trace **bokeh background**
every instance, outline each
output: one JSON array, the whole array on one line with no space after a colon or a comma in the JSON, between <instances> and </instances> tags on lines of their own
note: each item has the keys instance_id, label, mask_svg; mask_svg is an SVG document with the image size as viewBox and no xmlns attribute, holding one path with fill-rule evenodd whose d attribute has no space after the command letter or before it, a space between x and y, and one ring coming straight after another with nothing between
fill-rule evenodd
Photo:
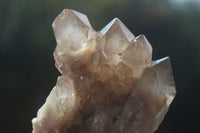
<instances>
[{"instance_id":1,"label":"bokeh background","mask_svg":"<svg viewBox=\"0 0 200 133\"><path fill-rule=\"evenodd\" d=\"M87 15L94 29L99 30L115 17L120 18L125 24L136 36L140 34L145 34L147 38L152 45L153 49L153 60L158 59L170 55L177 89L177 94L175 99L171 106L169 111L156 133L200 133L200 52L200 0L115 0L25 0L0 0L0 106L0 133L30 133L32 130L31 119L36 116L36 112L45 101L47 96L55 84L59 74L54 65L53 52L56 44L51 25L56 16L65 8L74 9Z\"/></svg>"}]
</instances>

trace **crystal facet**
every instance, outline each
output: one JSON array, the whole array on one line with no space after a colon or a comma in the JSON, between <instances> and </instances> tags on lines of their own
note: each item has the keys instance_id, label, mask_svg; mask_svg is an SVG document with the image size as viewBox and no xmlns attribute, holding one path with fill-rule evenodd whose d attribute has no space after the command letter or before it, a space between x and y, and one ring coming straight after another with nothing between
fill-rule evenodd
<instances>
[{"instance_id":1,"label":"crystal facet","mask_svg":"<svg viewBox=\"0 0 200 133\"><path fill-rule=\"evenodd\" d=\"M121 21L117 18L114 19L106 26L100 32L93 30L86 15L70 9L65 9L55 20L52 25L56 39L57 45L54 52L55 64L57 68L62 74L58 79L56 86L52 90L45 103L39 110L36 118L32 119L33 127L33 133L130 133L134 132L141 133L152 133L157 129L168 109L176 93L174 81L169 58L167 57L156 61L152 61L152 47L144 35L135 37Z\"/></svg>"}]
</instances>

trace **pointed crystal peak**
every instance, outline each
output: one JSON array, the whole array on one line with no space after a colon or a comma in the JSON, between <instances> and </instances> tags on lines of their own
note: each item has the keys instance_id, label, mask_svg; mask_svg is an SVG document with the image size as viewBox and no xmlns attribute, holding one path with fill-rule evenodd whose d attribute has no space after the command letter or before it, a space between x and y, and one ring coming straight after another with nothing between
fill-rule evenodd
<instances>
[{"instance_id":1,"label":"pointed crystal peak","mask_svg":"<svg viewBox=\"0 0 200 133\"><path fill-rule=\"evenodd\" d=\"M119 19L117 18L115 18L105 26L100 32L104 35L106 34L113 24L117 22Z\"/></svg>"},{"instance_id":2,"label":"pointed crystal peak","mask_svg":"<svg viewBox=\"0 0 200 133\"><path fill-rule=\"evenodd\" d=\"M86 15L81 13L74 10L70 10L74 13L75 13L78 18L85 24L89 27L92 27ZM64 10L68 10L70 9L66 9Z\"/></svg>"},{"instance_id":3,"label":"pointed crystal peak","mask_svg":"<svg viewBox=\"0 0 200 133\"><path fill-rule=\"evenodd\" d=\"M111 22L104 27L100 32L104 35L110 31L117 29L121 28L120 29L119 31L122 31L126 37L128 41L130 41L134 39L135 37L129 30L120 20L119 18L114 18Z\"/></svg>"},{"instance_id":4,"label":"pointed crystal peak","mask_svg":"<svg viewBox=\"0 0 200 133\"><path fill-rule=\"evenodd\" d=\"M140 35L136 37L134 41L136 43L140 45L146 46L149 52L152 54L152 46L151 45L145 36L146 35Z\"/></svg>"},{"instance_id":5,"label":"pointed crystal peak","mask_svg":"<svg viewBox=\"0 0 200 133\"><path fill-rule=\"evenodd\" d=\"M125 105L123 110L122 110L120 119L118 119L116 123L127 125L125 128L128 131L132 130L133 132L146 133L152 133L157 129L159 125L162 121L168 109L168 108L174 97L176 92L175 89L174 81L171 69L169 58L164 58L157 61L158 64L156 64L153 66L149 67L145 69L142 75L136 84L134 89L132 91ZM136 116L134 117L129 117L131 116Z\"/></svg>"},{"instance_id":6,"label":"pointed crystal peak","mask_svg":"<svg viewBox=\"0 0 200 133\"><path fill-rule=\"evenodd\" d=\"M80 13L76 11L68 9L65 9L57 16L52 25L53 29L57 42L61 40L61 41L66 39L69 38L71 37L69 36L73 36L76 38L80 38L79 36L75 36L73 35L77 34L80 35L84 35L86 38L88 34L88 29L92 29L92 28L86 15Z\"/></svg>"},{"instance_id":7,"label":"pointed crystal peak","mask_svg":"<svg viewBox=\"0 0 200 133\"><path fill-rule=\"evenodd\" d=\"M165 57L158 60L154 61L153 62L153 63L151 67L151 69L155 71L156 72L156 76L159 83L159 86L163 85L163 87L160 87L159 90L163 94L168 97L167 104L167 106L169 106L173 99L176 93L175 86L175 85L172 69L170 61L170 58L169 57Z\"/></svg>"},{"instance_id":8,"label":"pointed crystal peak","mask_svg":"<svg viewBox=\"0 0 200 133\"><path fill-rule=\"evenodd\" d=\"M76 18L80 20L81 22L89 27L92 27L86 15L81 13L74 10L66 9L65 9L57 16L52 25L52 27L56 26L56 24L60 21L67 19L72 19Z\"/></svg>"},{"instance_id":9,"label":"pointed crystal peak","mask_svg":"<svg viewBox=\"0 0 200 133\"><path fill-rule=\"evenodd\" d=\"M162 84L163 85L165 86L160 88L160 92L162 92L165 96L170 97L172 97L172 99L168 99L171 101L168 101L168 106L171 103L176 93L175 87L175 83L174 81L172 69L170 61L170 58L168 57L164 57L164 58L154 61L153 65L152 66L153 70L156 72L156 76L159 81L158 81L161 87Z\"/></svg>"},{"instance_id":10,"label":"pointed crystal peak","mask_svg":"<svg viewBox=\"0 0 200 133\"><path fill-rule=\"evenodd\" d=\"M56 61L56 65L58 69L62 72L67 71L67 69L66 64L70 62L69 61L72 55L73 54L78 53L76 54L84 53L90 43L87 42L91 39L89 38L94 38L95 31L92 28L86 15L80 13L76 11L68 9L64 9L58 16L52 24L54 33L56 38L57 44L58 44L54 53L54 56ZM93 43L91 44L95 45L95 43Z\"/></svg>"},{"instance_id":11,"label":"pointed crystal peak","mask_svg":"<svg viewBox=\"0 0 200 133\"><path fill-rule=\"evenodd\" d=\"M123 57L123 61L124 59L127 63L128 62L133 65L142 65L147 66L151 64L152 52L152 48L150 44L144 35L139 35L141 36L136 37L136 39L126 48L125 53Z\"/></svg>"}]
</instances>

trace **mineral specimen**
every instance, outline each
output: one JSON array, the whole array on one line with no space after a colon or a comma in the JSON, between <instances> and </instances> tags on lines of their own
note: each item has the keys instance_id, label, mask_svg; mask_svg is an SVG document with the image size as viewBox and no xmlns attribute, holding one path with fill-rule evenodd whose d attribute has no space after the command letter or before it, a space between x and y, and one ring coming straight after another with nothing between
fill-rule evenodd
<instances>
[{"instance_id":1,"label":"mineral specimen","mask_svg":"<svg viewBox=\"0 0 200 133\"><path fill-rule=\"evenodd\" d=\"M51 92L45 103L39 110L36 118L32 119L33 127L33 133L152 133L157 129L169 107L176 93L175 88L174 81L169 58L167 57L156 61L152 61L152 47L143 34L136 38L118 18L114 19L106 26L100 32L93 30L86 16L74 10L65 9L53 22L53 29L55 34L57 45L54 54L57 69L61 72L62 76L59 77L56 85Z\"/></svg>"}]
</instances>

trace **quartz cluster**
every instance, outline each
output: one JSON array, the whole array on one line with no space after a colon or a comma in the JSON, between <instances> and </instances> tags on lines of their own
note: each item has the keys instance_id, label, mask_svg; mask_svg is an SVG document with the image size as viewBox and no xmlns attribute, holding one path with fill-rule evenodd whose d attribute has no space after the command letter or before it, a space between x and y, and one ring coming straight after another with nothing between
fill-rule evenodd
<instances>
[{"instance_id":1,"label":"quartz cluster","mask_svg":"<svg viewBox=\"0 0 200 133\"><path fill-rule=\"evenodd\" d=\"M57 83L47 98L45 104L38 110L37 117L32 120L33 126L33 133L152 133L156 130L163 119L176 93L175 86L170 61L168 57L163 58L156 61L152 61L152 47L144 35L135 37L123 23L118 18L114 18L111 22L100 31L95 31L91 26L87 16L76 11L68 9L64 9L60 15L55 20L52 25L54 33L56 38L57 46L54 52L55 64L62 75L58 77Z\"/></svg>"}]
</instances>

